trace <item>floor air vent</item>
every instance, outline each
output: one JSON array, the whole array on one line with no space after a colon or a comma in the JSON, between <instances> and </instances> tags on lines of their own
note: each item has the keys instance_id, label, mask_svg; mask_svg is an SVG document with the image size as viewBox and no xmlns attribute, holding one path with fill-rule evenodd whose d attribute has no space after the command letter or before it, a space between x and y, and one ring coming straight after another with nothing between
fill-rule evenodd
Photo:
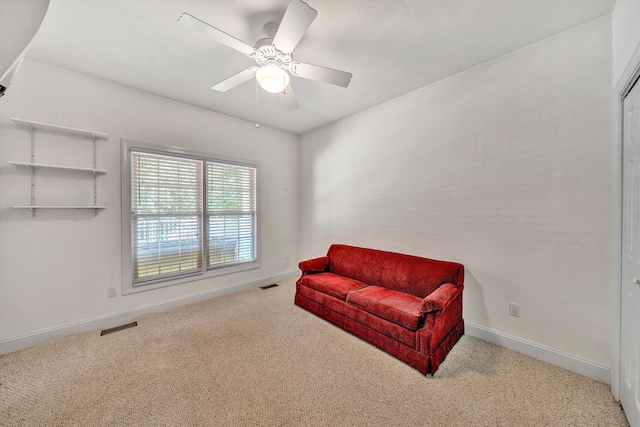
<instances>
[{"instance_id":1,"label":"floor air vent","mask_svg":"<svg viewBox=\"0 0 640 427\"><path fill-rule=\"evenodd\" d=\"M100 335L102 336L119 331L133 327L137 326L137 321L126 324L103 330L102 330Z\"/></svg>"},{"instance_id":2,"label":"floor air vent","mask_svg":"<svg viewBox=\"0 0 640 427\"><path fill-rule=\"evenodd\" d=\"M279 284L271 284L269 285L261 286L260 289L264 290L269 289L275 287L279 286L277 285Z\"/></svg>"}]
</instances>

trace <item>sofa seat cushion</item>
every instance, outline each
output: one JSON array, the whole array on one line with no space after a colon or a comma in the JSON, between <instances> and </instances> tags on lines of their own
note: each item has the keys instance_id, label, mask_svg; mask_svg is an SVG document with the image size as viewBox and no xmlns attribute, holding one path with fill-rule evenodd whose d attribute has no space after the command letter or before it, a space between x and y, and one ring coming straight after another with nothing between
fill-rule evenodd
<instances>
[{"instance_id":1,"label":"sofa seat cushion","mask_svg":"<svg viewBox=\"0 0 640 427\"><path fill-rule=\"evenodd\" d=\"M349 292L346 301L350 304L361 309L407 328L414 331L421 327L423 319L421 312L421 304L423 299L410 294L389 289L377 286L369 286L367 287Z\"/></svg>"},{"instance_id":2,"label":"sofa seat cushion","mask_svg":"<svg viewBox=\"0 0 640 427\"><path fill-rule=\"evenodd\" d=\"M301 284L317 291L333 296L342 300L346 300L347 294L352 291L369 286L369 285L363 282L345 277L329 272L314 274L303 276L300 280Z\"/></svg>"}]
</instances>

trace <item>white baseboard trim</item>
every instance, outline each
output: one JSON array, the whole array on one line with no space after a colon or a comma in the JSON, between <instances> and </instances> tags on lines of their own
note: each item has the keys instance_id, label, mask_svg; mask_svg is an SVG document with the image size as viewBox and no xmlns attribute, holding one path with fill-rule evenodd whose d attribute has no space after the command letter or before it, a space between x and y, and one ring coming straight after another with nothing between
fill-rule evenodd
<instances>
[{"instance_id":1,"label":"white baseboard trim","mask_svg":"<svg viewBox=\"0 0 640 427\"><path fill-rule=\"evenodd\" d=\"M610 368L606 366L575 356L532 342L465 321L465 333L475 338L512 350L530 357L559 367L575 373L604 383L610 385Z\"/></svg>"},{"instance_id":2,"label":"white baseboard trim","mask_svg":"<svg viewBox=\"0 0 640 427\"><path fill-rule=\"evenodd\" d=\"M44 344L54 339L73 334L116 325L126 322L145 314L164 311L218 296L244 290L287 279L299 275L298 269L263 278L253 280L222 288L207 291L171 300L113 313L63 325L0 341L0 354L4 354L34 346Z\"/></svg>"}]
</instances>

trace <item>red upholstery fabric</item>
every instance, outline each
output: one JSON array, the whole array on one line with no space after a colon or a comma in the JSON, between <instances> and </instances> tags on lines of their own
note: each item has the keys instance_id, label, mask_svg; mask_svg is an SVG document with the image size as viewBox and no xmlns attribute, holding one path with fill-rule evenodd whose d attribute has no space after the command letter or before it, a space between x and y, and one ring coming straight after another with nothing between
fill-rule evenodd
<instances>
[{"instance_id":1,"label":"red upholstery fabric","mask_svg":"<svg viewBox=\"0 0 640 427\"><path fill-rule=\"evenodd\" d=\"M368 286L367 284L362 282L345 277L337 275L333 273L325 272L327 273L321 273L303 276L300 280L303 285L323 293L333 296L342 300L346 300L347 294L348 292Z\"/></svg>"},{"instance_id":2,"label":"red upholstery fabric","mask_svg":"<svg viewBox=\"0 0 640 427\"><path fill-rule=\"evenodd\" d=\"M462 293L463 289L463 285L458 287L448 283L441 286L433 292L424 298L421 304L421 313L427 313L441 311L450 304L452 300Z\"/></svg>"},{"instance_id":3,"label":"red upholstery fabric","mask_svg":"<svg viewBox=\"0 0 640 427\"><path fill-rule=\"evenodd\" d=\"M311 272L324 272L328 264L329 258L326 256L300 262L298 266L300 270L304 273Z\"/></svg>"},{"instance_id":4,"label":"red upholstery fabric","mask_svg":"<svg viewBox=\"0 0 640 427\"><path fill-rule=\"evenodd\" d=\"M464 334L464 320L460 319L459 321L445 338L440 343L431 354L429 358L429 363L428 372L435 373L439 366L445 359L448 353Z\"/></svg>"},{"instance_id":5,"label":"red upholstery fabric","mask_svg":"<svg viewBox=\"0 0 640 427\"><path fill-rule=\"evenodd\" d=\"M413 348L405 345L398 341L390 338L382 334L373 326L365 325L350 318L345 318L343 324L343 329L348 332L366 341L376 347L401 360L423 373L428 373L429 359Z\"/></svg>"},{"instance_id":6,"label":"red upholstery fabric","mask_svg":"<svg viewBox=\"0 0 640 427\"><path fill-rule=\"evenodd\" d=\"M452 283L456 285L461 285L464 279L464 267L460 264L434 260L408 255L386 252L380 252L376 262L373 280L371 284L411 294L423 298L428 295L444 283Z\"/></svg>"},{"instance_id":7,"label":"red upholstery fabric","mask_svg":"<svg viewBox=\"0 0 640 427\"><path fill-rule=\"evenodd\" d=\"M296 283L295 304L309 311L394 356L423 373L434 373L451 349L464 333L464 322L462 318L462 298L464 275L464 268L461 264L344 245L331 245L326 257L300 262L302 275Z\"/></svg>"},{"instance_id":8,"label":"red upholstery fabric","mask_svg":"<svg viewBox=\"0 0 640 427\"><path fill-rule=\"evenodd\" d=\"M439 344L449 333L462 318L462 293L457 298L452 301L450 305L440 312L433 312L425 315L425 322L424 327L418 330L419 350L428 354L431 354Z\"/></svg>"},{"instance_id":9,"label":"red upholstery fabric","mask_svg":"<svg viewBox=\"0 0 640 427\"><path fill-rule=\"evenodd\" d=\"M413 331L417 330L421 325L423 319L420 310L422 299L412 295L376 286L368 286L368 287L353 291L348 293L346 301L351 304L368 312L403 326Z\"/></svg>"},{"instance_id":10,"label":"red upholstery fabric","mask_svg":"<svg viewBox=\"0 0 640 427\"><path fill-rule=\"evenodd\" d=\"M371 284L373 275L373 269L379 252L374 250L335 244L329 248L327 255L329 258L329 263L328 270L336 274L354 279Z\"/></svg>"},{"instance_id":11,"label":"red upholstery fabric","mask_svg":"<svg viewBox=\"0 0 640 427\"><path fill-rule=\"evenodd\" d=\"M302 285L298 294L316 302L321 305L340 314L350 318L362 324L373 328L382 334L414 349L418 349L418 345L416 333L404 327L392 322L388 321L336 298L322 293Z\"/></svg>"},{"instance_id":12,"label":"red upholstery fabric","mask_svg":"<svg viewBox=\"0 0 640 427\"><path fill-rule=\"evenodd\" d=\"M362 339L404 362L424 374L430 373L428 369L430 362L430 358L412 347L404 344L395 339L389 337L368 326L341 314L299 294L295 295L295 304L350 333Z\"/></svg>"}]
</instances>

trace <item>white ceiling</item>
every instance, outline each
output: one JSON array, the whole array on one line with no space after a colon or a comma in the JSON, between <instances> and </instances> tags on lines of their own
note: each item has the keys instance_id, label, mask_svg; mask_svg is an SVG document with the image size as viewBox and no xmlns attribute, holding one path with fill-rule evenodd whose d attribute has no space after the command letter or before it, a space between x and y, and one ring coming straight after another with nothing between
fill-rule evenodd
<instances>
[{"instance_id":1,"label":"white ceiling","mask_svg":"<svg viewBox=\"0 0 640 427\"><path fill-rule=\"evenodd\" d=\"M277 96L260 90L256 106L256 86L253 80L222 94L212 90L210 86L254 64L253 60L177 23L180 13L187 12L251 45L263 37L262 28L267 21L280 21L289 0L52 0L44 21L27 54L29 58L232 116L266 125L298 135L370 107L611 12L617 0L306 0L319 14L294 52L294 59L350 72L354 75L348 89L293 77L292 84L300 106L299 110L285 111Z\"/></svg>"}]
</instances>

